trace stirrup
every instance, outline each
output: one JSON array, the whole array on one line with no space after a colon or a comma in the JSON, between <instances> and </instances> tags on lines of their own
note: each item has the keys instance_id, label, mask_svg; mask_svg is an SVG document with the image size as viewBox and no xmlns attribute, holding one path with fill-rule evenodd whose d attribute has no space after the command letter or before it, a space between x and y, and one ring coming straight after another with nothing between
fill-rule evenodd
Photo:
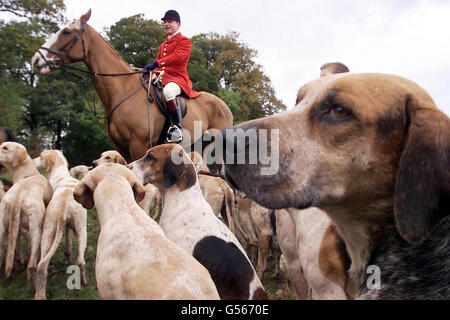
<instances>
[{"instance_id":1,"label":"stirrup","mask_svg":"<svg viewBox=\"0 0 450 320\"><path fill-rule=\"evenodd\" d=\"M178 127L174 125L175 126L171 126L168 130L168 133L167 142L172 143L178 143L182 141L183 139L183 137L182 130Z\"/></svg>"}]
</instances>

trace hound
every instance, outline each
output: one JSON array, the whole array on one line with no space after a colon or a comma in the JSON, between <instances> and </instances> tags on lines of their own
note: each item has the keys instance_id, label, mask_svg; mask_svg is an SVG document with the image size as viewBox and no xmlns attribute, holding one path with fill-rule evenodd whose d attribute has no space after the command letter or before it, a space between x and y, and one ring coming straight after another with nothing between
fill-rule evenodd
<instances>
[{"instance_id":1,"label":"hound","mask_svg":"<svg viewBox=\"0 0 450 320\"><path fill-rule=\"evenodd\" d=\"M89 209L96 205L101 229L97 246L96 269L96 280L100 295L104 299L131 299L135 300L154 299L164 300L169 299L183 300L204 299L220 299L209 273L201 264L174 243L167 239L161 227L140 208L135 201L141 201L145 194L144 188L132 172L122 165L112 163L99 166L90 172L78 184L74 193L75 199Z\"/></svg>"},{"instance_id":2,"label":"hound","mask_svg":"<svg viewBox=\"0 0 450 320\"><path fill-rule=\"evenodd\" d=\"M261 175L262 165L227 165L226 172L230 181L262 205L277 209L318 207L328 214L345 244L352 263L348 272L358 289L357 298L376 299L450 299L450 293L450 216L450 123L450 119L436 107L431 97L416 84L406 79L394 75L342 73L314 80L299 90L296 107L288 112L238 125L231 129L264 129L266 133L277 129L281 138L278 142L269 137L267 145L270 150L278 153L279 168L270 175ZM233 157L234 150L226 150L227 157Z\"/></svg>"},{"instance_id":3,"label":"hound","mask_svg":"<svg viewBox=\"0 0 450 320\"><path fill-rule=\"evenodd\" d=\"M233 191L226 181L219 177L212 176L203 174L198 174L198 178L201 190L204 197L213 210L214 214L219 218L224 219L230 230L235 234L235 227L234 223L235 209L234 205L235 201Z\"/></svg>"},{"instance_id":4,"label":"hound","mask_svg":"<svg viewBox=\"0 0 450 320\"><path fill-rule=\"evenodd\" d=\"M91 166L79 165L74 167L69 170L70 175L75 178L78 179L81 173L84 177L93 167Z\"/></svg>"},{"instance_id":5,"label":"hound","mask_svg":"<svg viewBox=\"0 0 450 320\"><path fill-rule=\"evenodd\" d=\"M5 193L3 184L1 180L0 181L0 204L3 198Z\"/></svg>"},{"instance_id":6,"label":"hound","mask_svg":"<svg viewBox=\"0 0 450 320\"><path fill-rule=\"evenodd\" d=\"M163 208L160 220L160 224L169 239L181 246L208 269L217 288L221 299L267 299L267 296L259 279L253 267L244 250L234 235L215 215L210 206L203 197L194 166L190 158L179 145L172 144L155 147L149 150L143 158L128 165L144 183L154 183L163 194Z\"/></svg>"},{"instance_id":7,"label":"hound","mask_svg":"<svg viewBox=\"0 0 450 320\"><path fill-rule=\"evenodd\" d=\"M279 270L279 258L281 254L276 238L277 237L272 226L271 219L275 219L270 210L259 205L250 199L244 196L245 197L239 197L238 204L239 222L235 220L235 224L242 227L244 242L243 246L244 246L252 259L257 266L257 273L260 279L262 279L266 269L268 256L271 250L275 260L275 274L278 274ZM238 237L242 245L241 237Z\"/></svg>"},{"instance_id":8,"label":"hound","mask_svg":"<svg viewBox=\"0 0 450 320\"><path fill-rule=\"evenodd\" d=\"M29 247L29 261L27 267L27 279L33 282L37 265L42 232L42 225L45 212L45 208L52 196L52 189L47 179L40 174L34 166L32 160L28 154L26 149L23 145L13 142L4 142L0 147L0 162L12 175L14 185L6 193L0 205L0 266L2 263L2 246L6 231L8 229L8 246L5 265L5 273L7 278L10 277L13 265L17 241L20 236L19 232L27 236Z\"/></svg>"},{"instance_id":9,"label":"hound","mask_svg":"<svg viewBox=\"0 0 450 320\"><path fill-rule=\"evenodd\" d=\"M253 201L250 198L242 197L236 194L237 202L239 222L237 218L235 221L236 229L236 235L240 242L243 246L250 257L252 262L256 265L257 261L258 239L256 234L254 231L254 226L253 221L251 217L251 206Z\"/></svg>"},{"instance_id":10,"label":"hound","mask_svg":"<svg viewBox=\"0 0 450 320\"><path fill-rule=\"evenodd\" d=\"M48 266L62 239L63 231L65 227L66 229L65 262L70 265L72 249L72 232L76 232L78 243L78 252L77 263L81 272L81 284L86 285L85 265L84 254L87 243L87 211L78 203L73 199L73 191L79 181L69 175L68 163L61 151L55 150L48 150L42 152L39 157L32 160L37 169L45 169L48 174L48 178L53 190L53 195L51 200L47 207L43 224L43 230L41 244L41 259L37 268L35 300L46 300L46 287Z\"/></svg>"},{"instance_id":11,"label":"hound","mask_svg":"<svg viewBox=\"0 0 450 320\"><path fill-rule=\"evenodd\" d=\"M144 185L146 191L145 196L143 200L139 202L139 206L146 212L150 215L151 211L156 208L154 215L152 218L156 221L159 217L161 213L162 201L160 193L157 187L151 184ZM93 166L94 168L100 165L108 163L116 163L124 165L127 165L127 161L124 159L120 153L114 150L110 150L102 153L99 159L93 161Z\"/></svg>"},{"instance_id":12,"label":"hound","mask_svg":"<svg viewBox=\"0 0 450 320\"><path fill-rule=\"evenodd\" d=\"M319 300L344 300L348 299L347 292L352 292L351 284L347 275L347 270L349 266L349 259L343 241L338 235L335 227L326 213L316 208L311 208L304 210L290 209L284 210L277 210L277 231L280 241L280 245L286 260L288 277L290 277L298 296ZM304 292L308 292L307 297Z\"/></svg>"},{"instance_id":13,"label":"hound","mask_svg":"<svg viewBox=\"0 0 450 320\"><path fill-rule=\"evenodd\" d=\"M311 297L308 283L304 274L300 259L300 253L298 249L295 225L289 213L284 210L275 210L276 219L277 235L282 253L280 260L280 268L283 273L287 275L294 289L297 300L309 300Z\"/></svg>"},{"instance_id":14,"label":"hound","mask_svg":"<svg viewBox=\"0 0 450 320\"><path fill-rule=\"evenodd\" d=\"M202 156L197 152L193 151L188 155L194 164L195 169L198 175L198 178L203 195L205 199L210 205L217 217L223 219L226 223L231 231L235 234L235 211L234 204L235 200L233 191L226 181L210 172Z\"/></svg>"},{"instance_id":15,"label":"hound","mask_svg":"<svg viewBox=\"0 0 450 320\"><path fill-rule=\"evenodd\" d=\"M207 165L202 156L202 155L195 151L191 151L193 152L189 153L189 156L193 162L197 173L201 172L199 171L206 172L210 172L210 171Z\"/></svg>"}]
</instances>

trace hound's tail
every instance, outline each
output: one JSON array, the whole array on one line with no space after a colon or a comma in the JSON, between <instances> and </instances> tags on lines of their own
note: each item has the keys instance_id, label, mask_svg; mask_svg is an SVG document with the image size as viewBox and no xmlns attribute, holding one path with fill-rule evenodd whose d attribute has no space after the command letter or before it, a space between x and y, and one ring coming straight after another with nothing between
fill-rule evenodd
<instances>
[{"instance_id":1,"label":"hound's tail","mask_svg":"<svg viewBox=\"0 0 450 320\"><path fill-rule=\"evenodd\" d=\"M223 190L225 191L225 203L227 220L230 231L234 234L236 234L235 229L235 224L233 218L234 215L235 217L234 202L234 194L232 190L228 186L227 190Z\"/></svg>"},{"instance_id":2,"label":"hound's tail","mask_svg":"<svg viewBox=\"0 0 450 320\"><path fill-rule=\"evenodd\" d=\"M53 210L58 210L58 218L56 224L56 229L54 237L51 245L47 252L41 252L41 259L38 265L38 272L40 266L45 264L45 266L49 264L50 260L53 256L58 248L58 247L61 242L62 237L65 223L65 219L68 215L67 213L69 206L70 201L59 201L59 203L51 206L50 203L48 209L56 208ZM63 192L72 194L72 190L67 190ZM63 196L59 199L66 199L70 198L63 195Z\"/></svg>"},{"instance_id":3,"label":"hound's tail","mask_svg":"<svg viewBox=\"0 0 450 320\"><path fill-rule=\"evenodd\" d=\"M244 241L248 243L249 240L239 223L237 215L235 208L235 197L234 192L232 188L229 188L229 195L226 200L226 204L227 216L229 221L229 225L234 227L230 228L230 230L234 233L239 240L243 240L239 242Z\"/></svg>"},{"instance_id":4,"label":"hound's tail","mask_svg":"<svg viewBox=\"0 0 450 320\"><path fill-rule=\"evenodd\" d=\"M16 247L17 239L19 234L20 220L20 210L21 212L20 206L12 204L13 205L7 205L5 209L6 212L9 212L10 219L9 228L9 235L7 252L5 264L5 274L7 279L10 277L12 270L14 262L14 256Z\"/></svg>"}]
</instances>

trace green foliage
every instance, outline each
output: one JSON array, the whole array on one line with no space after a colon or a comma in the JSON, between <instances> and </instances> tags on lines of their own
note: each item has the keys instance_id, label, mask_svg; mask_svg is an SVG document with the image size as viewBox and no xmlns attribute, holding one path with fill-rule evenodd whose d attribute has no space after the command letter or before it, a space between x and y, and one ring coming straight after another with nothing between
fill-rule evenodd
<instances>
[{"instance_id":1,"label":"green foliage","mask_svg":"<svg viewBox=\"0 0 450 320\"><path fill-rule=\"evenodd\" d=\"M160 44L164 41L165 37L161 23L153 20L145 20L142 13L126 18L124 18L109 28L107 35L111 44L118 50L123 58L129 63L137 67L142 67L151 62L155 59L158 53Z\"/></svg>"},{"instance_id":2,"label":"green foliage","mask_svg":"<svg viewBox=\"0 0 450 320\"><path fill-rule=\"evenodd\" d=\"M192 37L193 46L201 53L200 58L197 58L198 53L193 50L193 54L191 58L204 68L203 74L209 74L216 79L219 90L211 92L217 95L225 101L232 111L235 123L239 123L245 121L270 115L286 109L286 107L276 96L269 77L264 74L261 66L255 63L254 59L257 55L256 50L249 48L248 45L239 41L239 34L231 32L226 35L222 36L216 33L202 34ZM195 79L196 73L190 74L190 78Z\"/></svg>"},{"instance_id":3,"label":"green foliage","mask_svg":"<svg viewBox=\"0 0 450 320\"><path fill-rule=\"evenodd\" d=\"M83 112L70 119L70 123L66 135L62 140L62 150L68 161L72 167L81 164L90 164L94 160L98 158L103 151L114 149L114 146L105 133L103 122L97 119L90 108L85 107Z\"/></svg>"},{"instance_id":4,"label":"green foliage","mask_svg":"<svg viewBox=\"0 0 450 320\"><path fill-rule=\"evenodd\" d=\"M21 84L15 81L8 81L4 78L0 78L0 126L9 127L13 132L17 132L19 129L22 112L21 107L23 104L24 100L21 96L22 87Z\"/></svg>"},{"instance_id":5,"label":"green foliage","mask_svg":"<svg viewBox=\"0 0 450 320\"><path fill-rule=\"evenodd\" d=\"M239 113L242 99L241 98L241 94L228 88L220 88L217 93L218 97L222 99L227 105L230 109L232 111L233 115L237 115Z\"/></svg>"},{"instance_id":6,"label":"green foliage","mask_svg":"<svg viewBox=\"0 0 450 320\"><path fill-rule=\"evenodd\" d=\"M29 21L39 25L48 32L55 28L57 24L64 21L64 17L65 5L63 0L2 0L0 3L0 12L8 12L13 14L18 17L30 19Z\"/></svg>"}]
</instances>

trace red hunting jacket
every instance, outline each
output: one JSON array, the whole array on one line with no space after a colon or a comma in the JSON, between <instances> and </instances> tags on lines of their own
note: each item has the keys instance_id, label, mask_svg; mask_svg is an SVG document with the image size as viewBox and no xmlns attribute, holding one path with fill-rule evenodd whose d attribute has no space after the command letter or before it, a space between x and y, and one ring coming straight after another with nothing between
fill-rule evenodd
<instances>
[{"instance_id":1,"label":"red hunting jacket","mask_svg":"<svg viewBox=\"0 0 450 320\"><path fill-rule=\"evenodd\" d=\"M163 86L170 82L174 82L179 85L183 92L191 99L198 97L200 93L192 90L192 83L187 72L187 65L190 58L192 45L190 39L178 33L169 40L168 37L161 45L156 60L159 63L160 67L154 70L164 70L165 72L162 78L162 84Z\"/></svg>"}]
</instances>

